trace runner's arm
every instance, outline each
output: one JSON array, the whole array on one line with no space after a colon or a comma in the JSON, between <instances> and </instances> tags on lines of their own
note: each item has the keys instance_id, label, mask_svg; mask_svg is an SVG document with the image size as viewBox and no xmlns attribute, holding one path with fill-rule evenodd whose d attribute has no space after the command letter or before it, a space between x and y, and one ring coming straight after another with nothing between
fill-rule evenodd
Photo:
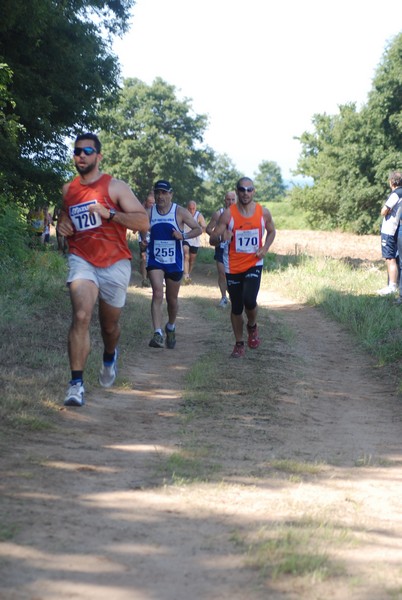
<instances>
[{"instance_id":1,"label":"runner's arm","mask_svg":"<svg viewBox=\"0 0 402 600\"><path fill-rule=\"evenodd\" d=\"M220 216L218 222L215 227L213 231L211 232L209 242L211 246L216 246L225 241L231 241L233 234L228 228L229 223L231 215L230 210L226 209Z\"/></svg>"},{"instance_id":2,"label":"runner's arm","mask_svg":"<svg viewBox=\"0 0 402 600\"><path fill-rule=\"evenodd\" d=\"M262 258L266 255L276 236L276 231L274 223L271 214L269 210L263 207L263 216L265 225L266 233L265 241L263 245L258 250L256 253L256 257Z\"/></svg>"},{"instance_id":3,"label":"runner's arm","mask_svg":"<svg viewBox=\"0 0 402 600\"><path fill-rule=\"evenodd\" d=\"M174 230L172 235L176 239L191 239L197 237L202 234L202 229L195 219L194 219L189 211L183 207L178 206L176 216L177 214L177 221L181 230L184 224L191 228L191 231L185 232Z\"/></svg>"},{"instance_id":4,"label":"runner's arm","mask_svg":"<svg viewBox=\"0 0 402 600\"><path fill-rule=\"evenodd\" d=\"M115 179L111 179L109 186L109 195L114 204L121 210L117 210L113 219L116 223L134 231L149 229L149 221L147 213L143 206L127 184L121 180ZM99 203L89 206L90 213L96 212L106 221L111 217L111 210L107 207Z\"/></svg>"},{"instance_id":5,"label":"runner's arm","mask_svg":"<svg viewBox=\"0 0 402 600\"><path fill-rule=\"evenodd\" d=\"M212 232L216 226L219 219L220 214L217 210L216 212L214 212L209 222L206 227L206 232L209 236Z\"/></svg>"},{"instance_id":6,"label":"runner's arm","mask_svg":"<svg viewBox=\"0 0 402 600\"><path fill-rule=\"evenodd\" d=\"M145 252L149 242L149 238L150 226L148 229L144 230L139 230L140 240L141 238L140 245L139 243L141 252ZM149 209L145 209L147 213L149 221L150 221L151 215L151 208L147 208Z\"/></svg>"},{"instance_id":7,"label":"runner's arm","mask_svg":"<svg viewBox=\"0 0 402 600\"><path fill-rule=\"evenodd\" d=\"M200 213L199 212L198 219L198 223L201 227L202 228L202 232L203 234L206 230L206 222L204 216Z\"/></svg>"},{"instance_id":8,"label":"runner's arm","mask_svg":"<svg viewBox=\"0 0 402 600\"><path fill-rule=\"evenodd\" d=\"M70 237L74 234L74 230L71 219L70 219L68 214L63 204L60 210L60 213L58 217L57 226L57 232L61 235L66 237ZM70 184L68 183L64 185L62 190L63 202L66 195Z\"/></svg>"}]
</instances>

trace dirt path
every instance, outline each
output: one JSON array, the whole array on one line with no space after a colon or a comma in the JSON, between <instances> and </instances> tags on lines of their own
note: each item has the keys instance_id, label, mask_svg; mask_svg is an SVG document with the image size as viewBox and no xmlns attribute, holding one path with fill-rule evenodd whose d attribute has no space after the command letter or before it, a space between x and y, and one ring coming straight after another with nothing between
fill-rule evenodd
<instances>
[{"instance_id":1,"label":"dirt path","mask_svg":"<svg viewBox=\"0 0 402 600\"><path fill-rule=\"evenodd\" d=\"M177 348L173 351L149 349L147 343L123 352L121 377L125 383L108 392L92 386L84 410L61 410L59 427L50 433L16 437L11 446L3 449L0 461L2 498L0 508L10 525L0 545L1 600L39 600L76 598L80 600L206 600L315 599L380 600L402 598L402 510L402 459L401 406L392 384L367 356L359 351L346 333L314 309L301 306L266 291L260 293L263 345L240 364L227 360L229 378L217 401L217 409L194 420L184 434L183 413L184 376L196 359L213 347L226 358L232 344L227 311L216 328L202 317L195 319L191 294L212 298L211 311L218 297L214 276L205 280L198 271L201 285L182 288ZM255 568L260 541L283 540L302 532L300 555L309 546L327 557L328 579L287 574L274 577ZM209 453L212 462L219 458L219 472L199 481L166 481L166 461L180 453L191 437L193 446ZM257 380L261 403L235 389L245 371ZM148 289L135 291L150 296Z\"/></svg>"}]
</instances>

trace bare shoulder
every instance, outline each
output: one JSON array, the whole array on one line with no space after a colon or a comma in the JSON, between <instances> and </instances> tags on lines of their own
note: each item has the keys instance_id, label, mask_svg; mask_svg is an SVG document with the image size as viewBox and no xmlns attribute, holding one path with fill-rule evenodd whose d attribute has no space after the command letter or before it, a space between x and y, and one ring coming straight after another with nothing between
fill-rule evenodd
<instances>
[{"instance_id":1,"label":"bare shoulder","mask_svg":"<svg viewBox=\"0 0 402 600\"><path fill-rule=\"evenodd\" d=\"M218 210L217 212L218 216L218 221L221 222L229 223L231 216L231 212L230 208L225 208L220 214Z\"/></svg>"},{"instance_id":2,"label":"bare shoulder","mask_svg":"<svg viewBox=\"0 0 402 600\"><path fill-rule=\"evenodd\" d=\"M109 185L109 195L113 202L117 205L121 207L123 211L127 212L131 212L140 208L145 212L145 210L143 206L132 190L130 186L124 181L119 179L111 178Z\"/></svg>"},{"instance_id":3,"label":"bare shoulder","mask_svg":"<svg viewBox=\"0 0 402 600\"><path fill-rule=\"evenodd\" d=\"M188 210L184 207L178 204L176 204L176 217L179 222L181 222L183 219L184 218L189 215L191 216Z\"/></svg>"},{"instance_id":4,"label":"bare shoulder","mask_svg":"<svg viewBox=\"0 0 402 600\"><path fill-rule=\"evenodd\" d=\"M128 185L127 183L122 180L114 178L113 177L110 181L109 186L109 193L111 196L116 194L117 195L123 193L129 193L133 195L134 197L134 195L131 189Z\"/></svg>"},{"instance_id":5,"label":"bare shoulder","mask_svg":"<svg viewBox=\"0 0 402 600\"><path fill-rule=\"evenodd\" d=\"M190 214L188 210L184 207L178 204L176 204L176 215L182 217L185 215Z\"/></svg>"}]
</instances>

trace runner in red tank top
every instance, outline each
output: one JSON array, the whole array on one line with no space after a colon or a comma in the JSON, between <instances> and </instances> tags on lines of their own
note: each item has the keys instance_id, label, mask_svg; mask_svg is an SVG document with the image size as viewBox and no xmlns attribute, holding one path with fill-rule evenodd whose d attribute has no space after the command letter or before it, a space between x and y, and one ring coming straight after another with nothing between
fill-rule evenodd
<instances>
[{"instance_id":1,"label":"runner in red tank top","mask_svg":"<svg viewBox=\"0 0 402 600\"><path fill-rule=\"evenodd\" d=\"M57 227L59 234L68 237L69 252L68 256L69 266L68 282L73 312L68 341L68 349L71 372L71 378L64 404L68 406L82 406L84 402L83 374L90 349L89 326L95 305L99 296L99 316L101 332L104 345L103 361L98 382L104 387L112 387L117 373L117 346L120 335L119 321L121 310L124 305L131 272L131 255L126 238L126 230L147 230L149 226L148 216L144 208L126 183L101 173L99 168L102 157L100 141L95 134L85 133L76 137L74 151L74 163L79 176L63 187L63 208Z\"/></svg>"},{"instance_id":2,"label":"runner in red tank top","mask_svg":"<svg viewBox=\"0 0 402 600\"><path fill-rule=\"evenodd\" d=\"M222 213L217 224L210 237L210 243L215 246L225 241L228 242L224 251L224 261L228 292L231 302L231 322L236 342L231 357L240 359L245 353L243 330L244 325L243 316L243 310L247 318L248 346L252 349L258 348L260 341L256 321L258 309L257 298L260 284L264 258L274 240L276 232L272 217L268 209L258 204L253 200L255 192L253 182L250 178L244 177L237 182L238 203L231 206Z\"/></svg>"}]
</instances>

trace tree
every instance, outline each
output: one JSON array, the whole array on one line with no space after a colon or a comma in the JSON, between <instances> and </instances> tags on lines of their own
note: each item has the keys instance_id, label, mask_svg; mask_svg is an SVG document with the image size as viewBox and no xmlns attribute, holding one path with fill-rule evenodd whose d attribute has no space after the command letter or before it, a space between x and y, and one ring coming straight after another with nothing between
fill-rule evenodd
<instances>
[{"instance_id":1,"label":"tree","mask_svg":"<svg viewBox=\"0 0 402 600\"><path fill-rule=\"evenodd\" d=\"M18 155L18 134L21 128L17 117L14 112L15 108L15 102L12 97L10 90L12 79L12 70L4 63L0 65L0 155L3 165L7 164L9 172ZM4 191L7 184L6 172L0 170L0 189ZM2 199L0 197L0 204Z\"/></svg>"},{"instance_id":2,"label":"tree","mask_svg":"<svg viewBox=\"0 0 402 600\"><path fill-rule=\"evenodd\" d=\"M236 189L236 183L242 175L236 168L232 160L225 154L217 154L214 158L210 167L207 172L205 182L206 195L204 205L207 211L213 212L223 205L223 200L227 192Z\"/></svg>"},{"instance_id":3,"label":"tree","mask_svg":"<svg viewBox=\"0 0 402 600\"><path fill-rule=\"evenodd\" d=\"M383 180L387 179L388 171L402 165L401 155L402 147L402 32L389 44L384 54L383 59L376 71L368 101L367 108L370 118L375 124L377 139L375 159L377 177Z\"/></svg>"},{"instance_id":4,"label":"tree","mask_svg":"<svg viewBox=\"0 0 402 600\"><path fill-rule=\"evenodd\" d=\"M360 233L371 233L378 230L380 207L388 195L388 174L390 169L401 168L402 132L402 34L399 34L389 45L377 70L367 104L358 112L354 103L340 105L338 115L314 115L313 120L314 132L304 132L299 139L302 145L296 173L311 177L315 180L312 188L295 187L291 192L291 198L306 210L309 222L314 226L324 228L338 227Z\"/></svg>"},{"instance_id":5,"label":"tree","mask_svg":"<svg viewBox=\"0 0 402 600\"><path fill-rule=\"evenodd\" d=\"M203 135L207 125L207 116L193 114L189 99L179 100L176 96L176 88L157 77L150 86L138 79L125 79L117 105L101 111L102 129L100 134L104 149L104 168L115 176L128 182L140 199L144 199L155 181L160 178L171 181L177 201L184 204L193 197L202 202L205 192L203 185L203 175L210 166L213 154L209 148L202 146Z\"/></svg>"},{"instance_id":6,"label":"tree","mask_svg":"<svg viewBox=\"0 0 402 600\"><path fill-rule=\"evenodd\" d=\"M3 0L0 24L0 59L14 75L8 85L8 91L14 102L3 108L6 119L16 117L20 125L18 133L18 151L14 157L0 157L0 172L13 190L16 197L33 201L33 197L50 197L58 191L66 169L65 162L67 149L64 138L72 136L78 130L96 127L97 106L106 96L118 88L119 70L118 62L111 50L111 36L122 33L127 29L129 12L134 0L32 0L28 2L21 0Z\"/></svg>"},{"instance_id":7,"label":"tree","mask_svg":"<svg viewBox=\"0 0 402 600\"><path fill-rule=\"evenodd\" d=\"M254 176L256 187L256 199L268 202L274 202L282 200L285 194L285 187L279 165L273 161L264 161L259 164L257 173Z\"/></svg>"}]
</instances>

